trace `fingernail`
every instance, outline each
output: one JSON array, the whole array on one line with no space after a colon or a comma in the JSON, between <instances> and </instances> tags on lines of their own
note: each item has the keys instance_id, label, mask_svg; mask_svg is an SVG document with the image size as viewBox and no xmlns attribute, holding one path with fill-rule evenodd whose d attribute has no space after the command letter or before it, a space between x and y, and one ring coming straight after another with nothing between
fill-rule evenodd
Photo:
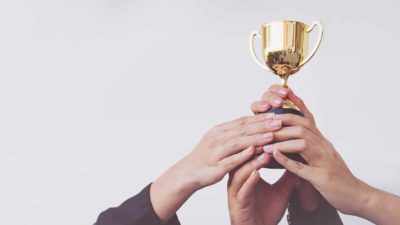
<instances>
[{"instance_id":1,"label":"fingernail","mask_svg":"<svg viewBox=\"0 0 400 225\"><path fill-rule=\"evenodd\" d=\"M266 102L265 104L261 104L260 107L263 109L268 109L269 107L269 106Z\"/></svg>"},{"instance_id":2,"label":"fingernail","mask_svg":"<svg viewBox=\"0 0 400 225\"><path fill-rule=\"evenodd\" d=\"M279 127L280 127L282 123L281 120L272 120L270 124L270 126L274 128Z\"/></svg>"},{"instance_id":3,"label":"fingernail","mask_svg":"<svg viewBox=\"0 0 400 225\"><path fill-rule=\"evenodd\" d=\"M253 147L249 147L246 151L246 153L251 154L253 154L254 150L254 148Z\"/></svg>"},{"instance_id":4,"label":"fingernail","mask_svg":"<svg viewBox=\"0 0 400 225\"><path fill-rule=\"evenodd\" d=\"M272 138L272 133L270 132L266 133L265 132L262 136L262 139L268 139Z\"/></svg>"},{"instance_id":5,"label":"fingernail","mask_svg":"<svg viewBox=\"0 0 400 225\"><path fill-rule=\"evenodd\" d=\"M282 103L282 99L278 98L274 98L274 100L273 100L275 104L280 105Z\"/></svg>"},{"instance_id":6,"label":"fingernail","mask_svg":"<svg viewBox=\"0 0 400 225\"><path fill-rule=\"evenodd\" d=\"M258 157L258 161L262 161L265 157L265 153L263 153L259 156Z\"/></svg>"},{"instance_id":7,"label":"fingernail","mask_svg":"<svg viewBox=\"0 0 400 225\"><path fill-rule=\"evenodd\" d=\"M273 149L273 145L267 145L263 147L264 152L268 153L272 153L274 148Z\"/></svg>"},{"instance_id":8,"label":"fingernail","mask_svg":"<svg viewBox=\"0 0 400 225\"><path fill-rule=\"evenodd\" d=\"M278 92L282 95L280 96L286 97L286 96L288 92L286 89L280 89Z\"/></svg>"}]
</instances>

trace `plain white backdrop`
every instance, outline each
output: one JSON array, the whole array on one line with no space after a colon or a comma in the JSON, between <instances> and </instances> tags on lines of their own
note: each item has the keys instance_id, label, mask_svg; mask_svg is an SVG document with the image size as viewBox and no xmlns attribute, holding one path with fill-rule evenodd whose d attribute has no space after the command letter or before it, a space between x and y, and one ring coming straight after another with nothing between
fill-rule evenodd
<instances>
[{"instance_id":1,"label":"plain white backdrop","mask_svg":"<svg viewBox=\"0 0 400 225\"><path fill-rule=\"evenodd\" d=\"M289 84L309 105L321 130L335 145L356 176L377 187L400 195L399 173L400 125L398 98L400 94L398 69L400 48L399 13L400 2L393 0L369 1L331 1L203 0L141 0L0 0L0 223L10 225L93 224L99 213L109 207L116 206L139 191L180 158L189 153L206 131L216 124L245 115L250 115L249 104L259 98L269 85L278 82L277 77L261 69L252 61L248 49L248 35L265 21L280 19L293 19L309 23L318 19L325 27L325 35L318 53L303 69L289 80ZM197 192L178 213L183 225L229 224L224 180L220 183ZM270 181L276 180L283 171L262 170L263 177ZM345 224L371 224L364 220L350 216L342 216ZM288 224L284 218L280 224Z\"/></svg>"}]
</instances>

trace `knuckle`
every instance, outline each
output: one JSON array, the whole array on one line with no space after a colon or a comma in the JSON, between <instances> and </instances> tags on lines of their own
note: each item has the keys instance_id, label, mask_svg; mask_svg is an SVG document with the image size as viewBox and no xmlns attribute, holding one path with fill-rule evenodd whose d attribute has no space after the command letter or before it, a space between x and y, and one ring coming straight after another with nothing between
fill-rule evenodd
<instances>
[{"instance_id":1,"label":"knuckle","mask_svg":"<svg viewBox=\"0 0 400 225\"><path fill-rule=\"evenodd\" d=\"M247 119L247 117L243 116L244 117L240 117L238 120L238 124L240 125L244 125L246 123Z\"/></svg>"},{"instance_id":2,"label":"knuckle","mask_svg":"<svg viewBox=\"0 0 400 225\"><path fill-rule=\"evenodd\" d=\"M307 129L306 128L302 126L298 126L297 131L297 135L301 137L304 137L306 135L307 131Z\"/></svg>"},{"instance_id":3,"label":"knuckle","mask_svg":"<svg viewBox=\"0 0 400 225\"><path fill-rule=\"evenodd\" d=\"M258 112L257 107L258 103L257 102L253 102L250 107L250 108L253 113L257 113Z\"/></svg>"},{"instance_id":4,"label":"knuckle","mask_svg":"<svg viewBox=\"0 0 400 225\"><path fill-rule=\"evenodd\" d=\"M254 101L251 105L251 109L254 111L258 109L258 107L261 103L261 101Z\"/></svg>"},{"instance_id":5,"label":"knuckle","mask_svg":"<svg viewBox=\"0 0 400 225\"><path fill-rule=\"evenodd\" d=\"M216 146L221 141L221 137L217 135L212 134L208 134L207 136L208 144L212 147Z\"/></svg>"},{"instance_id":6,"label":"knuckle","mask_svg":"<svg viewBox=\"0 0 400 225\"><path fill-rule=\"evenodd\" d=\"M237 131L238 136L246 136L248 132L246 128L247 127L241 126L239 128L238 126L236 133Z\"/></svg>"},{"instance_id":7,"label":"knuckle","mask_svg":"<svg viewBox=\"0 0 400 225\"><path fill-rule=\"evenodd\" d=\"M228 148L231 149L235 149L239 148L240 144L238 140L232 140L234 141L230 141L227 145Z\"/></svg>"},{"instance_id":8,"label":"knuckle","mask_svg":"<svg viewBox=\"0 0 400 225\"><path fill-rule=\"evenodd\" d=\"M294 122L294 118L293 115L285 114L283 115L282 116L282 120L283 118L286 122L287 123L292 124Z\"/></svg>"},{"instance_id":9,"label":"knuckle","mask_svg":"<svg viewBox=\"0 0 400 225\"><path fill-rule=\"evenodd\" d=\"M300 149L305 150L308 146L308 141L304 139L300 139L298 144Z\"/></svg>"},{"instance_id":10,"label":"knuckle","mask_svg":"<svg viewBox=\"0 0 400 225\"><path fill-rule=\"evenodd\" d=\"M274 95L272 91L270 90L269 90L263 94L262 99L263 100L269 102L271 100L273 95Z\"/></svg>"},{"instance_id":11,"label":"knuckle","mask_svg":"<svg viewBox=\"0 0 400 225\"><path fill-rule=\"evenodd\" d=\"M265 119L265 115L263 114L257 114L259 115L255 115L255 120L258 122L263 122Z\"/></svg>"},{"instance_id":12,"label":"knuckle","mask_svg":"<svg viewBox=\"0 0 400 225\"><path fill-rule=\"evenodd\" d=\"M299 172L304 168L304 164L300 162L295 161L294 164L294 169L298 172Z\"/></svg>"},{"instance_id":13,"label":"knuckle","mask_svg":"<svg viewBox=\"0 0 400 225\"><path fill-rule=\"evenodd\" d=\"M222 166L223 170L224 172L225 170L225 172L230 170L232 168L236 167L237 161L236 157L232 157L228 159L227 159Z\"/></svg>"},{"instance_id":14,"label":"knuckle","mask_svg":"<svg viewBox=\"0 0 400 225\"><path fill-rule=\"evenodd\" d=\"M281 157L281 161L282 159L283 164L288 165L289 163L289 158L285 157Z\"/></svg>"}]
</instances>

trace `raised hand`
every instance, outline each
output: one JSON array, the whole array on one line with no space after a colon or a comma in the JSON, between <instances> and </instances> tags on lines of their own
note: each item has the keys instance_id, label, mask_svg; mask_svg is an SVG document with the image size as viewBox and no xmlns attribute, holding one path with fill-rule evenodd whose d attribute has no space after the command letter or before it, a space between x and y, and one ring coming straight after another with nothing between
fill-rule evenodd
<instances>
[{"instance_id":1,"label":"raised hand","mask_svg":"<svg viewBox=\"0 0 400 225\"><path fill-rule=\"evenodd\" d=\"M196 191L206 186L211 185L219 181L228 173L251 158L254 153L254 146L261 148L268 143L272 141L273 137L272 132L281 128L282 123L278 120L273 120L271 115L260 114L260 115L244 117L216 126L209 131L205 135L191 153L176 164L155 181L152 185L150 191L151 201L155 211L162 221L166 222L187 199Z\"/></svg>"},{"instance_id":2,"label":"raised hand","mask_svg":"<svg viewBox=\"0 0 400 225\"><path fill-rule=\"evenodd\" d=\"M305 115L305 118L294 115L277 115L273 118L282 120L284 127L280 130L274 133L274 140L279 142L264 146L264 150L269 153L273 153L274 158L281 164L290 171L310 182L322 195L330 204L343 213L359 216L371 221L375 224L386 225L399 224L400 218L400 197L372 187L361 181L353 175L335 148L321 133L317 128L312 115L302 100L290 91L288 98L298 106ZM291 160L281 153L299 153L307 161L308 165Z\"/></svg>"},{"instance_id":3,"label":"raised hand","mask_svg":"<svg viewBox=\"0 0 400 225\"><path fill-rule=\"evenodd\" d=\"M262 95L261 100L253 102L251 105L251 109L254 114L258 114L267 112L270 108L282 107L284 100L294 95L293 94L292 90L277 84L270 86L268 90ZM298 193L300 208L305 211L311 212L317 209L321 201L319 193L315 189L309 182L301 179L299 183L297 184L296 189ZM311 114L307 112L303 112L305 116L314 122L314 120Z\"/></svg>"},{"instance_id":4,"label":"raised hand","mask_svg":"<svg viewBox=\"0 0 400 225\"><path fill-rule=\"evenodd\" d=\"M270 184L260 178L258 170L259 169L267 164L270 158L268 154L264 153L243 165L235 171L230 173L228 184L228 202L231 224L232 225L277 225L282 218L287 207L291 193L298 179L298 178L289 172L285 172L283 176L274 184Z\"/></svg>"}]
</instances>

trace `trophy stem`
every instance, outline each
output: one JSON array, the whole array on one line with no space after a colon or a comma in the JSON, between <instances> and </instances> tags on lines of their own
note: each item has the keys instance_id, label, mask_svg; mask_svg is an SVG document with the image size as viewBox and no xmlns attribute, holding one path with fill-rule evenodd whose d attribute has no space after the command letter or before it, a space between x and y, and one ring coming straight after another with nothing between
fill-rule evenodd
<instances>
[{"instance_id":1,"label":"trophy stem","mask_svg":"<svg viewBox=\"0 0 400 225\"><path fill-rule=\"evenodd\" d=\"M286 75L280 75L281 81L281 85L284 87L288 87L287 83L288 81L289 74L284 74Z\"/></svg>"}]
</instances>

